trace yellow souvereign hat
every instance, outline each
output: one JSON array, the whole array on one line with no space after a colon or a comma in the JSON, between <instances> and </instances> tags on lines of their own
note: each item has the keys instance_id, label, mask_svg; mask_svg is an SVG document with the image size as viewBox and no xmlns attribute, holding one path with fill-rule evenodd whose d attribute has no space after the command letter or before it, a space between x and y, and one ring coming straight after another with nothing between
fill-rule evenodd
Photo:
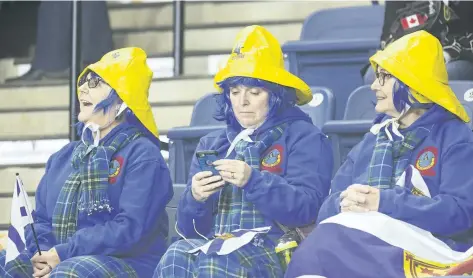
<instances>
[{"instance_id":1,"label":"yellow souvereign hat","mask_svg":"<svg viewBox=\"0 0 473 278\"><path fill-rule=\"evenodd\" d=\"M148 101L149 89L153 74L146 62L147 56L143 49L134 47L130 47L112 51L104 55L101 60L88 66L80 75L78 81L89 70L94 72L98 75L116 91L118 95L125 103L141 122L151 133L157 137L159 136L156 124Z\"/></svg>"},{"instance_id":2,"label":"yellow souvereign hat","mask_svg":"<svg viewBox=\"0 0 473 278\"><path fill-rule=\"evenodd\" d=\"M279 43L273 35L263 27L257 25L253 25L245 28L238 33L232 52L226 64L214 77L214 85L222 94L222 90L217 84L228 78L238 76L255 78L294 88L296 92L297 100L297 105L303 105L311 101L313 97L310 88L306 83L296 76L285 70L283 54Z\"/></svg>"},{"instance_id":3,"label":"yellow souvereign hat","mask_svg":"<svg viewBox=\"0 0 473 278\"><path fill-rule=\"evenodd\" d=\"M424 103L432 102L438 104L457 116L465 122L470 122L468 114L448 84L448 76L444 59L442 46L437 38L425 31L421 30L404 36L390 44L383 50L378 52L370 58L371 64L375 70L378 65L403 82L408 86L414 90L413 95L419 102Z\"/></svg>"}]
</instances>

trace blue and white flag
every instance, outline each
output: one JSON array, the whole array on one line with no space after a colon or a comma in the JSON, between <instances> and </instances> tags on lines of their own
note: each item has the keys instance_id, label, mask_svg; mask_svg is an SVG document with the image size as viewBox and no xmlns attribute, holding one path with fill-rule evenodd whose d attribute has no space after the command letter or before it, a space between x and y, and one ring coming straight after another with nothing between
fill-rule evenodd
<instances>
[{"instance_id":1,"label":"blue and white flag","mask_svg":"<svg viewBox=\"0 0 473 278\"><path fill-rule=\"evenodd\" d=\"M378 212L357 213L345 212L322 221L312 233L304 241L294 254L288 267L285 278L316 277L333 278L342 277L360 278L381 277L406 277L410 278L440 276L448 274L454 267L469 260L473 254L473 248L463 252L457 252L425 230Z\"/></svg>"},{"instance_id":2,"label":"blue and white flag","mask_svg":"<svg viewBox=\"0 0 473 278\"><path fill-rule=\"evenodd\" d=\"M199 247L192 250L188 251L188 253L193 253L202 252L206 254L211 254L215 253L219 255L227 255L247 244L253 241L258 241L256 237L259 234L264 234L268 232L272 227L261 227L263 228L247 229L242 229L236 230L228 234L221 235L214 239ZM257 244L257 242L254 243Z\"/></svg>"},{"instance_id":3,"label":"blue and white flag","mask_svg":"<svg viewBox=\"0 0 473 278\"><path fill-rule=\"evenodd\" d=\"M30 210L32 207L29 201L26 191L25 191L21 180L17 174L16 181L14 187L14 192L12 201L11 212L11 221L10 226L8 232L7 244L6 249L6 256L5 265L9 262L17 258L26 248L25 233L24 233L26 226L33 222L32 215Z\"/></svg>"},{"instance_id":4,"label":"blue and white flag","mask_svg":"<svg viewBox=\"0 0 473 278\"><path fill-rule=\"evenodd\" d=\"M418 227L378 212L357 213L345 212L323 220L303 242L294 253L286 273L286 278L336 278L340 277L361 278L379 277L388 278L393 277L397 278L402 277L411 278L441 276L455 274L471 274L473 269L472 261L473 255L473 247L465 252L458 252L452 249L445 243L435 237L429 232ZM409 166L396 184L407 189L413 194L430 198L431 195L425 182L420 174L414 167Z\"/></svg>"}]
</instances>

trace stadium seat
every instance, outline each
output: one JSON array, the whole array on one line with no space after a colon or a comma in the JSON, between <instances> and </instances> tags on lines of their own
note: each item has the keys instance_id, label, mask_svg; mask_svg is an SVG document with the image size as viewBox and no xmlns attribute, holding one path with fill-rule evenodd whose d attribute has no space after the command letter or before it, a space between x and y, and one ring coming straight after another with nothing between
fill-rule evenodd
<instances>
[{"instance_id":1,"label":"stadium seat","mask_svg":"<svg viewBox=\"0 0 473 278\"><path fill-rule=\"evenodd\" d=\"M363 137L369 130L376 115L374 108L376 100L375 93L371 90L369 84L358 88L350 94L344 115L343 120L328 121L322 128L323 132L331 139L334 158L334 174L345 160L348 153L356 144L360 142Z\"/></svg>"},{"instance_id":2,"label":"stadium seat","mask_svg":"<svg viewBox=\"0 0 473 278\"><path fill-rule=\"evenodd\" d=\"M190 126L186 127L176 127L169 130L167 135L169 139L169 160L168 160L170 172L174 183L187 183L189 168L196 148L201 138L211 132L224 128L225 126L223 122L219 122L213 118L217 104L212 94L207 94L197 101L193 110Z\"/></svg>"},{"instance_id":3,"label":"stadium seat","mask_svg":"<svg viewBox=\"0 0 473 278\"><path fill-rule=\"evenodd\" d=\"M330 88L337 100L335 116L338 120L342 119L345 108L345 104L350 93L359 86L363 85L363 80L360 71L368 62L369 57L376 52L379 46L379 41L384 15L384 6L374 5L376 6L366 6L330 9L317 12L308 17L304 23L301 34L301 41L288 41L282 47L288 61L289 71L300 77L311 86L322 86Z\"/></svg>"},{"instance_id":4,"label":"stadium seat","mask_svg":"<svg viewBox=\"0 0 473 278\"><path fill-rule=\"evenodd\" d=\"M173 185L174 193L173 197L171 200L166 206L166 211L168 215L169 227L168 240L168 244L170 244L179 239L180 239L180 237L176 231L175 227L176 221L176 217L177 209L179 202L180 198L182 195L186 187L186 184L175 184Z\"/></svg>"},{"instance_id":5,"label":"stadium seat","mask_svg":"<svg viewBox=\"0 0 473 278\"><path fill-rule=\"evenodd\" d=\"M309 86L323 86L331 89L336 99L335 115L336 119L342 119L345 108L345 104L350 92L363 84L363 80L360 71L367 63L370 56L377 50L379 43L379 39L354 39L352 40L314 41L302 41L288 42L283 45L283 51L287 55L289 62L289 71L298 76L308 83Z\"/></svg>"},{"instance_id":6,"label":"stadium seat","mask_svg":"<svg viewBox=\"0 0 473 278\"><path fill-rule=\"evenodd\" d=\"M333 94L330 89L322 87L310 87L313 95L313 100L309 103L305 105L301 106L301 111L302 110L310 116L314 124L320 128L322 128L323 124L328 121L334 119L335 105L335 100Z\"/></svg>"},{"instance_id":7,"label":"stadium seat","mask_svg":"<svg viewBox=\"0 0 473 278\"><path fill-rule=\"evenodd\" d=\"M218 125L222 123L213 118L217 104L213 92L204 96L195 103L193 111L191 118L190 126L203 126Z\"/></svg>"},{"instance_id":8,"label":"stadium seat","mask_svg":"<svg viewBox=\"0 0 473 278\"><path fill-rule=\"evenodd\" d=\"M303 24L301 33L300 40L329 40L348 39L371 38L380 38L384 19L384 5L373 5L369 6L360 6L328 9L317 11L307 17Z\"/></svg>"},{"instance_id":9,"label":"stadium seat","mask_svg":"<svg viewBox=\"0 0 473 278\"><path fill-rule=\"evenodd\" d=\"M449 82L450 86L455 93L457 97L464 107L468 114L471 120L473 118L473 81L451 81ZM471 129L473 130L473 122L471 121L468 123Z\"/></svg>"}]
</instances>

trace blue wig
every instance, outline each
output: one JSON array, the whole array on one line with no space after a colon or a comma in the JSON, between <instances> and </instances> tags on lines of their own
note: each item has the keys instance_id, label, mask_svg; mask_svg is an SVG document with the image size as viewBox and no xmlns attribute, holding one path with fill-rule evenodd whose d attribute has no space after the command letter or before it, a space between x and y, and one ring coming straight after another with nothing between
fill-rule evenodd
<instances>
[{"instance_id":1,"label":"blue wig","mask_svg":"<svg viewBox=\"0 0 473 278\"><path fill-rule=\"evenodd\" d=\"M267 118L270 118L283 112L283 111L296 105L297 99L295 89L271 82L249 77L230 77L218 84L223 91L223 93L215 96L217 103L217 110L214 116L215 120L224 121L228 125L235 129L239 129L240 125L236 119L233 110L230 99L230 89L241 85L252 88L257 87L262 88L269 92L268 108L268 113Z\"/></svg>"},{"instance_id":2,"label":"blue wig","mask_svg":"<svg viewBox=\"0 0 473 278\"><path fill-rule=\"evenodd\" d=\"M407 104L412 108L417 108L428 109L430 108L435 104L431 103L422 103L418 102L412 94L411 90L406 84L399 80L400 79L395 78L395 82L393 86L393 103L397 111L400 113L406 108Z\"/></svg>"}]
</instances>

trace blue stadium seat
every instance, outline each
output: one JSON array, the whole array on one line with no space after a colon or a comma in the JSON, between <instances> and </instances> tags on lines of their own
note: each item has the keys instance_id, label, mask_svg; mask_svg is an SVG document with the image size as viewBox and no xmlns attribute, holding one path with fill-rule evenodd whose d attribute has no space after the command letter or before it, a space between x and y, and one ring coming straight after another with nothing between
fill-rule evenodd
<instances>
[{"instance_id":1,"label":"blue stadium seat","mask_svg":"<svg viewBox=\"0 0 473 278\"><path fill-rule=\"evenodd\" d=\"M320 128L322 128L323 124L328 121L334 119L335 105L335 100L333 94L330 89L322 87L310 87L313 95L313 100L309 103L300 107L302 110L310 116L314 124Z\"/></svg>"},{"instance_id":2,"label":"blue stadium seat","mask_svg":"<svg viewBox=\"0 0 473 278\"><path fill-rule=\"evenodd\" d=\"M369 57L376 52L379 46L379 41L384 15L384 6L362 6L345 8L330 9L317 12L308 17L303 26L300 41L292 41L285 43L282 47L283 51L287 57L289 71L300 77L311 86L322 86L330 88L337 99L335 115L336 119L342 119L345 108L345 104L350 93L359 86L363 85L363 80L360 71L368 62Z\"/></svg>"},{"instance_id":3,"label":"blue stadium seat","mask_svg":"<svg viewBox=\"0 0 473 278\"><path fill-rule=\"evenodd\" d=\"M207 94L197 101L194 107L191 120L191 125L188 127L176 127L169 130L167 136L169 139L169 159L168 161L172 179L174 183L187 183L189 168L196 148L200 138L211 132L224 128L225 124L214 119L213 117L217 104L212 94Z\"/></svg>"},{"instance_id":4,"label":"blue stadium seat","mask_svg":"<svg viewBox=\"0 0 473 278\"><path fill-rule=\"evenodd\" d=\"M180 198L182 195L186 187L186 184L174 184L173 186L174 194L173 198L171 200L166 206L166 211L168 215L169 230L168 237L168 244L170 244L179 239L180 237L177 233L175 229L177 208L179 203Z\"/></svg>"},{"instance_id":5,"label":"blue stadium seat","mask_svg":"<svg viewBox=\"0 0 473 278\"><path fill-rule=\"evenodd\" d=\"M473 81L449 81L449 84L452 89L455 93L457 97L465 108L471 120L473 117ZM471 121L468 123L471 129L473 130L473 121Z\"/></svg>"},{"instance_id":6,"label":"blue stadium seat","mask_svg":"<svg viewBox=\"0 0 473 278\"><path fill-rule=\"evenodd\" d=\"M376 117L376 113L374 109L376 102L376 98L375 93L371 90L370 85L366 85L357 88L352 92L348 98L343 119L346 120L372 120Z\"/></svg>"},{"instance_id":7,"label":"blue stadium seat","mask_svg":"<svg viewBox=\"0 0 473 278\"><path fill-rule=\"evenodd\" d=\"M373 5L369 6L360 6L326 9L315 12L308 16L304 22L301 33L300 40L327 40L348 39L371 38L380 38L384 19L384 5Z\"/></svg>"},{"instance_id":8,"label":"blue stadium seat","mask_svg":"<svg viewBox=\"0 0 473 278\"><path fill-rule=\"evenodd\" d=\"M363 84L363 80L360 71L367 63L370 56L377 50L379 43L379 39L371 39L336 40L330 41L302 41L288 42L283 45L283 51L287 55L289 62L289 71L303 79L310 86L323 86L331 89L336 99L335 118L342 119L345 108L345 104L350 93L355 89Z\"/></svg>"},{"instance_id":9,"label":"blue stadium seat","mask_svg":"<svg viewBox=\"0 0 473 278\"><path fill-rule=\"evenodd\" d=\"M331 139L334 158L334 174L345 160L348 153L356 144L360 142L364 134L368 132L376 115L374 108L374 104L376 103L376 98L374 92L371 90L369 84L358 88L350 94L344 115L343 120L330 121L325 124L322 129L325 134Z\"/></svg>"},{"instance_id":10,"label":"blue stadium seat","mask_svg":"<svg viewBox=\"0 0 473 278\"><path fill-rule=\"evenodd\" d=\"M213 118L217 104L213 93L209 93L198 100L194 106L193 112L191 118L190 126L203 126L218 125L222 123Z\"/></svg>"}]
</instances>

